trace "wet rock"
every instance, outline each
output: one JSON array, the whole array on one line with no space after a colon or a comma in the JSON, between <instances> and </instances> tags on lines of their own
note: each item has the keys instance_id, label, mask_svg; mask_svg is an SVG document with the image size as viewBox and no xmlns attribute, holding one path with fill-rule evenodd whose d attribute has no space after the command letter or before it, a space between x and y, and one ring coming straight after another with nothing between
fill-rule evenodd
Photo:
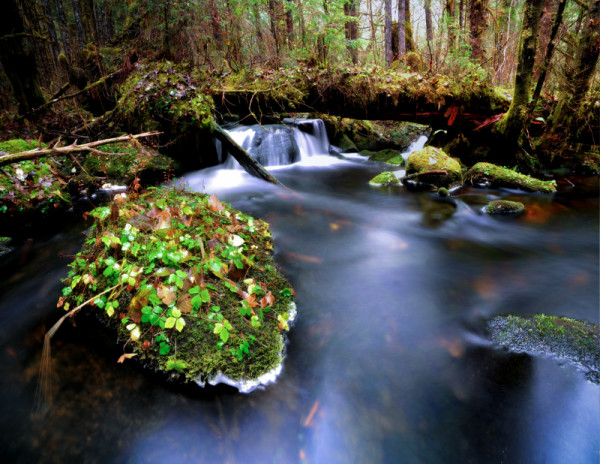
<instances>
[{"instance_id":1,"label":"wet rock","mask_svg":"<svg viewBox=\"0 0 600 464\"><path fill-rule=\"evenodd\" d=\"M465 182L469 183L475 186L479 186L497 188L508 188L519 189L531 192L556 192L556 181L543 181L535 178L515 171L511 169L502 167L489 163L482 162L474 165L465 175Z\"/></svg>"},{"instance_id":2,"label":"wet rock","mask_svg":"<svg viewBox=\"0 0 600 464\"><path fill-rule=\"evenodd\" d=\"M0 257L4 256L11 252L13 248L9 246L12 240L10 237L6 237L0 236Z\"/></svg>"},{"instance_id":3,"label":"wet rock","mask_svg":"<svg viewBox=\"0 0 600 464\"><path fill-rule=\"evenodd\" d=\"M548 355L558 359L567 361L584 371L588 380L600 384L600 325L571 319L542 315L524 316L504 315L495 317L488 322L487 329L492 341L512 351Z\"/></svg>"},{"instance_id":4,"label":"wet rock","mask_svg":"<svg viewBox=\"0 0 600 464\"><path fill-rule=\"evenodd\" d=\"M505 200L493 200L484 208L484 212L488 214L495 215L517 215L521 214L525 212L525 207L522 203L513 201Z\"/></svg>"},{"instance_id":5,"label":"wet rock","mask_svg":"<svg viewBox=\"0 0 600 464\"><path fill-rule=\"evenodd\" d=\"M360 153L368 157L372 161L376 161L383 162L400 166L404 165L404 160L398 150L390 149L386 149L374 152L368 150L364 150Z\"/></svg>"},{"instance_id":6,"label":"wet rock","mask_svg":"<svg viewBox=\"0 0 600 464\"><path fill-rule=\"evenodd\" d=\"M377 186L388 186L393 185L401 183L394 173L389 171L385 171L376 176L368 182L369 184Z\"/></svg>"},{"instance_id":7,"label":"wet rock","mask_svg":"<svg viewBox=\"0 0 600 464\"><path fill-rule=\"evenodd\" d=\"M359 151L355 144L354 143L347 134L343 134L336 143L336 146L340 149L341 153L352 153L357 152Z\"/></svg>"},{"instance_id":8,"label":"wet rock","mask_svg":"<svg viewBox=\"0 0 600 464\"><path fill-rule=\"evenodd\" d=\"M406 176L401 179L404 184L411 184L418 187L423 187L432 189L443 187L448 189L452 189L462 185L462 175L460 163L455 159L449 156L441 150L433 147L426 147L422 149L414 152L408 157L406 164Z\"/></svg>"}]
</instances>

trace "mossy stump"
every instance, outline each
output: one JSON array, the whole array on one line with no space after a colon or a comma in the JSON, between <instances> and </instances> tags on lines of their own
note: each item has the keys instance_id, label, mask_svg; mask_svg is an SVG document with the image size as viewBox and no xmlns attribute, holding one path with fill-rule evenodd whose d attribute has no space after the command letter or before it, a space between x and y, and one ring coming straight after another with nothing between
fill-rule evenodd
<instances>
[{"instance_id":1,"label":"mossy stump","mask_svg":"<svg viewBox=\"0 0 600 464\"><path fill-rule=\"evenodd\" d=\"M293 289L277 270L271 255L273 246L268 225L230 208L215 196L193 193L180 188L160 188L129 197L118 196L111 205L98 208L89 213L94 223L83 248L72 263L59 303L66 311L82 305L101 318L105 325L116 330L119 340L124 343L122 361L134 357L146 366L167 373L170 377L199 382L224 377L242 382L255 381L281 367L284 349L284 334L293 315Z\"/></svg>"},{"instance_id":2,"label":"mossy stump","mask_svg":"<svg viewBox=\"0 0 600 464\"><path fill-rule=\"evenodd\" d=\"M540 314L531 316L504 315L495 317L488 322L487 329L491 339L500 345L516 352L525 352L550 355L559 359L566 360L584 370L587 378L594 383L600 383L600 325L562 317L548 316Z\"/></svg>"},{"instance_id":3,"label":"mossy stump","mask_svg":"<svg viewBox=\"0 0 600 464\"><path fill-rule=\"evenodd\" d=\"M474 165L465 175L465 181L475 186L488 186L494 188L507 188L518 189L530 192L543 192L550 193L556 191L556 183L554 180L550 181L543 181L527 175L515 171L511 169L484 162L481 162Z\"/></svg>"}]
</instances>

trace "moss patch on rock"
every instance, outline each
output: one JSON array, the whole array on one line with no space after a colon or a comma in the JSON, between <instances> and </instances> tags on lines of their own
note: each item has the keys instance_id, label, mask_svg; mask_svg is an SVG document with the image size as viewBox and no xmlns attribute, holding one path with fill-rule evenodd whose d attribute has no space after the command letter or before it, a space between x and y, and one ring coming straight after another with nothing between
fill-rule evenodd
<instances>
[{"instance_id":1,"label":"moss patch on rock","mask_svg":"<svg viewBox=\"0 0 600 464\"><path fill-rule=\"evenodd\" d=\"M394 173L389 171L385 171L376 176L368 182L369 184L378 186L382 185L387 186L399 184L400 182Z\"/></svg>"},{"instance_id":2,"label":"moss patch on rock","mask_svg":"<svg viewBox=\"0 0 600 464\"><path fill-rule=\"evenodd\" d=\"M390 164L403 165L405 160L400 156L400 151L393 149L385 149L376 152L366 151L362 151L361 154L368 155L370 160L374 161L385 162Z\"/></svg>"},{"instance_id":3,"label":"moss patch on rock","mask_svg":"<svg viewBox=\"0 0 600 464\"><path fill-rule=\"evenodd\" d=\"M550 181L543 181L527 175L520 173L508 168L502 167L489 163L482 162L474 165L465 175L465 181L475 186L480 185L489 186L495 188L501 188L499 187L518 189L531 192L556 192L556 183L554 180Z\"/></svg>"},{"instance_id":4,"label":"moss patch on rock","mask_svg":"<svg viewBox=\"0 0 600 464\"><path fill-rule=\"evenodd\" d=\"M484 209L485 213L493 215L516 215L521 214L525 212L525 206L520 202L511 201L507 200L494 200L489 202Z\"/></svg>"},{"instance_id":5,"label":"moss patch on rock","mask_svg":"<svg viewBox=\"0 0 600 464\"><path fill-rule=\"evenodd\" d=\"M189 380L202 381L223 374L232 379L253 380L277 367L282 361L284 343L283 332L288 330L293 291L275 267L271 254L273 246L268 225L230 208L215 197L173 188L152 189L138 196L118 197L111 205L95 209L89 214L95 221L83 248L72 263L59 304L67 310L85 304L110 327L114 328L124 345L124 359L135 357L147 366Z\"/></svg>"},{"instance_id":6,"label":"moss patch on rock","mask_svg":"<svg viewBox=\"0 0 600 464\"><path fill-rule=\"evenodd\" d=\"M534 353L550 355L570 362L584 370L588 379L596 383L600 383L600 325L562 317L541 315L523 316L505 315L495 317L489 321L487 327L489 335L493 341L513 351Z\"/></svg>"},{"instance_id":7,"label":"moss patch on rock","mask_svg":"<svg viewBox=\"0 0 600 464\"><path fill-rule=\"evenodd\" d=\"M436 187L454 188L458 186L462 185L462 175L460 163L455 159L451 157L441 150L433 147L426 147L410 154L406 162L406 176L402 179L403 183L410 182Z\"/></svg>"}]
</instances>

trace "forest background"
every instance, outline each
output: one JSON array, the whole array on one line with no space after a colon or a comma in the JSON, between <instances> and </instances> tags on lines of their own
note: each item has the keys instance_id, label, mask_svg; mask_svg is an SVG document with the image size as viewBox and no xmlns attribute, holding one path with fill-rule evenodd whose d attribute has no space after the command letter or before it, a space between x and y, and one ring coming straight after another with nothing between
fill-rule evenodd
<instances>
[{"instance_id":1,"label":"forest background","mask_svg":"<svg viewBox=\"0 0 600 464\"><path fill-rule=\"evenodd\" d=\"M45 136L94 137L94 126L86 123L114 109L123 83L139 63L171 62L188 64L210 75L225 77L254 70L333 69L356 74L360 68L372 76L389 76L395 73L411 74L434 83L440 75L468 90L475 86L486 86L505 96L511 108L485 121L510 146L542 151L597 152L599 134L600 86L597 67L600 44L600 2L595 0L341 0L137 0L8 0L0 22L0 122L5 138L26 132L31 136ZM532 144L529 127L541 137Z\"/></svg>"}]
</instances>

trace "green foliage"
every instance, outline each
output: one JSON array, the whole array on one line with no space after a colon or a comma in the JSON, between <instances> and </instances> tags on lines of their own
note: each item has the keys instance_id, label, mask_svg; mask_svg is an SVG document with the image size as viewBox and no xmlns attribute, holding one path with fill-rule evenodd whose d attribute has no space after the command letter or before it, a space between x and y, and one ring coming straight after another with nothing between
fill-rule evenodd
<instances>
[{"instance_id":1,"label":"green foliage","mask_svg":"<svg viewBox=\"0 0 600 464\"><path fill-rule=\"evenodd\" d=\"M212 375L220 371L234 378L259 375L280 363L282 344L281 331L289 329L287 312L294 292L275 269L270 254L272 245L267 225L229 208L215 197L190 193L182 189L165 188L153 190L131 198L121 198L109 207L100 207L89 213L95 222L83 249L74 259L58 305L67 309L88 300L103 313L107 325L117 327L123 339L127 339L142 362L159 369L181 373L188 379Z\"/></svg>"}]
</instances>

